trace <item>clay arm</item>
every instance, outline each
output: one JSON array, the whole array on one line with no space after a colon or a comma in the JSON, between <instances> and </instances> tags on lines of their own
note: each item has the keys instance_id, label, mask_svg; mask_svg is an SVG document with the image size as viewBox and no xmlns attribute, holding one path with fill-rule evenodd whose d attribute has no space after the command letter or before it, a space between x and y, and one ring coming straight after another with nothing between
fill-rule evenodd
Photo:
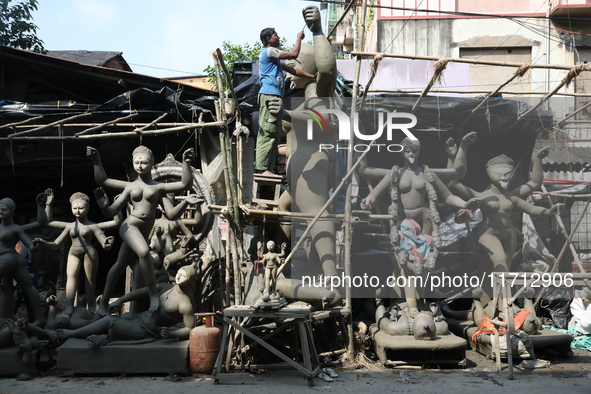
<instances>
[{"instance_id":1,"label":"clay arm","mask_svg":"<svg viewBox=\"0 0 591 394\"><path fill-rule=\"evenodd\" d=\"M467 147L476 141L477 133L475 132L470 132L463 137L454 159L452 168L442 169L431 169L443 182L447 182L464 178L467 171Z\"/></svg>"},{"instance_id":2,"label":"clay arm","mask_svg":"<svg viewBox=\"0 0 591 394\"><path fill-rule=\"evenodd\" d=\"M122 305L126 302L140 300L147 300L149 297L149 291L147 287L142 288L138 289L125 294L109 305L109 312L114 313L120 311ZM163 288L163 286L168 286L170 285L158 283L157 286L158 291L161 291Z\"/></svg>"},{"instance_id":3,"label":"clay arm","mask_svg":"<svg viewBox=\"0 0 591 394\"><path fill-rule=\"evenodd\" d=\"M108 178L103 166L100 156L99 151L92 147L87 146L87 156L93 163L94 176L95 180L99 186L108 188L112 189L121 190L125 189L128 182L126 181L117 180Z\"/></svg>"},{"instance_id":4,"label":"clay arm","mask_svg":"<svg viewBox=\"0 0 591 394\"><path fill-rule=\"evenodd\" d=\"M126 188L121 195L116 198L112 205L109 206L109 199L105 192L102 188L97 188L94 192L95 198L104 215L110 218L114 218L125 206L128 200L129 192Z\"/></svg>"},{"instance_id":5,"label":"clay arm","mask_svg":"<svg viewBox=\"0 0 591 394\"><path fill-rule=\"evenodd\" d=\"M511 191L512 194L521 197L519 198L524 198L530 195L534 191L538 189L542 185L543 181L543 164L542 159L549 154L549 148L543 148L538 151L535 156L531 174L530 179L527 183L518 187Z\"/></svg>"},{"instance_id":6,"label":"clay arm","mask_svg":"<svg viewBox=\"0 0 591 394\"><path fill-rule=\"evenodd\" d=\"M62 233L52 242L48 242L41 238L35 238L33 242L36 245L48 250L53 251L58 250L63 244L69 235L70 230L69 226L62 231Z\"/></svg>"},{"instance_id":7,"label":"clay arm","mask_svg":"<svg viewBox=\"0 0 591 394\"><path fill-rule=\"evenodd\" d=\"M307 6L303 11L303 15L307 25L313 35L314 56L318 72L317 77L317 97L331 97L333 92L337 74L336 69L336 60L331 47L330 43L322 31L320 13L317 7L313 6Z\"/></svg>"},{"instance_id":8,"label":"clay arm","mask_svg":"<svg viewBox=\"0 0 591 394\"><path fill-rule=\"evenodd\" d=\"M162 197L162 202L163 212L167 219L172 221L180 218L182 214L187 208L191 204L201 204L205 201L202 197L198 197L196 194L192 194L185 197L176 207L168 197Z\"/></svg>"},{"instance_id":9,"label":"clay arm","mask_svg":"<svg viewBox=\"0 0 591 394\"><path fill-rule=\"evenodd\" d=\"M286 64L282 64L282 69L287 72L291 74L299 77L310 78L315 78L315 76L297 68L290 66Z\"/></svg>"},{"instance_id":10,"label":"clay arm","mask_svg":"<svg viewBox=\"0 0 591 394\"><path fill-rule=\"evenodd\" d=\"M37 221L25 224L19 227L24 231L29 231L38 228L39 226L44 227L48 225L48 221L47 216L45 210L45 204L47 200L47 194L41 193L36 197L37 207Z\"/></svg>"},{"instance_id":11,"label":"clay arm","mask_svg":"<svg viewBox=\"0 0 591 394\"><path fill-rule=\"evenodd\" d=\"M550 208L546 208L535 206L516 196L512 196L511 200L515 206L516 205L518 209L530 215L539 216L548 216L556 214L560 204L555 204Z\"/></svg>"},{"instance_id":12,"label":"clay arm","mask_svg":"<svg viewBox=\"0 0 591 394\"><path fill-rule=\"evenodd\" d=\"M32 252L34 252L38 249L37 245L33 242L32 238L26 233L22 226L15 226L15 230L17 238Z\"/></svg>"},{"instance_id":13,"label":"clay arm","mask_svg":"<svg viewBox=\"0 0 591 394\"><path fill-rule=\"evenodd\" d=\"M194 160L195 156L195 151L191 148L186 150L183 154L182 170L181 177L181 181L179 182L163 183L159 184L161 189L162 190L167 193L170 192L176 192L185 190L189 189L192 185L193 181L191 167L190 163Z\"/></svg>"},{"instance_id":14,"label":"clay arm","mask_svg":"<svg viewBox=\"0 0 591 394\"><path fill-rule=\"evenodd\" d=\"M301 43L305 35L303 30L298 33L295 44L291 51L281 51L279 55L279 59L284 60L289 59L293 59L297 58L300 52L301 47Z\"/></svg>"},{"instance_id":15,"label":"clay arm","mask_svg":"<svg viewBox=\"0 0 591 394\"><path fill-rule=\"evenodd\" d=\"M476 197L473 196L467 201L451 193L450 189L434 174L434 179L435 187L438 193L438 195L444 203L450 206L462 209L468 208L469 209L476 209L480 204L480 200Z\"/></svg>"},{"instance_id":16,"label":"clay arm","mask_svg":"<svg viewBox=\"0 0 591 394\"><path fill-rule=\"evenodd\" d=\"M287 245L284 241L281 246L281 253L276 256L280 259L284 257L285 257L286 253Z\"/></svg>"},{"instance_id":17,"label":"clay arm","mask_svg":"<svg viewBox=\"0 0 591 394\"><path fill-rule=\"evenodd\" d=\"M114 242L114 237L112 236L106 236L99 226L100 225L96 224L92 226L93 233L98 242L100 243L103 248L103 249L108 250L107 251L111 249Z\"/></svg>"}]
</instances>

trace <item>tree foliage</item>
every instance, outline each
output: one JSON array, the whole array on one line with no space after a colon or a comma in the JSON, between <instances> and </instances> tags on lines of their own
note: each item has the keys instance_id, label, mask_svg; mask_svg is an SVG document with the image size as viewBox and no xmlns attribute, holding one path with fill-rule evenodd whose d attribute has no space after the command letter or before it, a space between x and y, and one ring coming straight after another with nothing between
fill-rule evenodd
<instances>
[{"instance_id":1,"label":"tree foliage","mask_svg":"<svg viewBox=\"0 0 591 394\"><path fill-rule=\"evenodd\" d=\"M44 54L45 50L42 42L37 36L37 31L38 27L33 23L32 11L38 10L38 0L23 0L19 1L9 0L0 0L0 45L8 46L32 51Z\"/></svg>"},{"instance_id":2,"label":"tree foliage","mask_svg":"<svg viewBox=\"0 0 591 394\"><path fill-rule=\"evenodd\" d=\"M246 61L252 61L259 60L260 53L263 47L261 42L259 40L253 44L246 42L243 44L233 44L228 41L223 41L221 50L224 62L229 71L232 72L235 62ZM204 72L208 74L208 81L217 87L217 79L214 66L210 65L204 69ZM283 36L281 39L281 47L285 47L287 41ZM227 89L223 75L224 84L224 88Z\"/></svg>"}]
</instances>

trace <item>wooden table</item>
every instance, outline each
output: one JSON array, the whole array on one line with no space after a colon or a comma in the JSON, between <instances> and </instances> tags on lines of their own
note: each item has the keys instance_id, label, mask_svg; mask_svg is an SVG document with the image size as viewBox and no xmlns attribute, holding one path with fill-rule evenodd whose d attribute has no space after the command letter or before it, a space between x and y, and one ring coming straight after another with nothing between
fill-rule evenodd
<instances>
[{"instance_id":1,"label":"wooden table","mask_svg":"<svg viewBox=\"0 0 591 394\"><path fill-rule=\"evenodd\" d=\"M224 366L224 359L228 351L228 345L230 341L230 330L234 329L254 341L249 347L260 345L306 376L310 386L314 386L314 378L320 370L318 357L313 340L310 322L310 305L289 305L278 310L258 310L251 306L240 305L227 308L223 311L224 320L222 331L222 342L212 375L215 384L219 384L220 375L229 371L230 356L226 357ZM301 350L303 357L303 364L295 361L268 343L268 339L290 327L296 328L299 333ZM285 321L270 332L261 337L254 334L246 327L242 326L239 321L247 318L285 319Z\"/></svg>"}]
</instances>

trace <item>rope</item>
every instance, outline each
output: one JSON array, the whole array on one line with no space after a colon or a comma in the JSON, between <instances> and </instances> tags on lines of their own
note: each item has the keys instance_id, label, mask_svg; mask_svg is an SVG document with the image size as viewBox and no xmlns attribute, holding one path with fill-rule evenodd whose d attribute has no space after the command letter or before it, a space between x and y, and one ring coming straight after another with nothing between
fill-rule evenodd
<instances>
[{"instance_id":1,"label":"rope","mask_svg":"<svg viewBox=\"0 0 591 394\"><path fill-rule=\"evenodd\" d=\"M589 70L588 69L587 65L582 64L574 67L568 71L567 75L563 78L562 82L565 86L569 87L568 86L572 81L575 78L583 71Z\"/></svg>"}]
</instances>

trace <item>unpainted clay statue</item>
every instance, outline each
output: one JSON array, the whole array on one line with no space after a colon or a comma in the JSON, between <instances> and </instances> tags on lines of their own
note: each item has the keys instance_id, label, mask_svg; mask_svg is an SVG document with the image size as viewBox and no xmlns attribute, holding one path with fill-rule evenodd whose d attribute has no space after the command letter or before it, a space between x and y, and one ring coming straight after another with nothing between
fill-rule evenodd
<instances>
[{"instance_id":1,"label":"unpainted clay statue","mask_svg":"<svg viewBox=\"0 0 591 394\"><path fill-rule=\"evenodd\" d=\"M0 281L6 276L12 277L20 285L32 308L35 320L33 324L42 327L46 324L46 320L42 312L42 307L38 292L31 280L25 259L14 249L19 240L31 251L35 252L37 248L33 241L25 231L35 228L39 225L47 225L47 220L44 209L47 197L44 193L37 196L38 221L21 226L13 222L13 216L16 206L14 201L9 198L4 198L0 200Z\"/></svg>"},{"instance_id":2,"label":"unpainted clay statue","mask_svg":"<svg viewBox=\"0 0 591 394\"><path fill-rule=\"evenodd\" d=\"M402 298L391 302L388 308L383 299L377 299L375 314L376 322L380 330L389 335L398 336L413 336L418 340L434 340L437 336L449 334L448 325L439 306L435 303L426 304L421 302L417 304L416 301L410 309L407 304Z\"/></svg>"},{"instance_id":3,"label":"unpainted clay statue","mask_svg":"<svg viewBox=\"0 0 591 394\"><path fill-rule=\"evenodd\" d=\"M282 242L281 249L281 253L275 253L275 242L271 240L267 242L267 247L268 251L263 257L263 263L265 267L265 286L264 295L270 295L276 291L277 281L277 268L282 264L282 259L286 253L287 244Z\"/></svg>"},{"instance_id":4,"label":"unpainted clay statue","mask_svg":"<svg viewBox=\"0 0 591 394\"><path fill-rule=\"evenodd\" d=\"M477 132L469 132L462 139L458 149L453 144L453 139L449 138L446 142L446 152L450 157L452 164L449 168L439 169L428 169L434 174L443 182L462 179L465 175L467 170L467 150L469 145L473 144L476 140L477 136ZM369 180L379 180L380 182L376 186L361 203L361 209L371 209L382 194L390 187L390 169L376 168L367 166L364 160L360 164L358 172L362 178ZM427 207L424 188L419 185L415 186L414 184L401 180L406 187L401 192L401 197L404 208L409 211L409 215L420 224L424 223L416 218L427 217L425 209L420 210L421 216L413 214L412 210L417 210L420 206ZM407 160L413 160L415 164L411 167L416 167L416 163L420 152L420 143L415 144L415 148L411 148L409 139L405 139L402 144L406 150L415 150L415 157ZM423 233L430 234L432 224L427 221L423 226ZM406 167L407 155L403 153L405 157L405 169ZM407 180L411 177L407 174L406 178Z\"/></svg>"},{"instance_id":5,"label":"unpainted clay statue","mask_svg":"<svg viewBox=\"0 0 591 394\"><path fill-rule=\"evenodd\" d=\"M74 330L62 329L56 330L57 336L61 341L71 338L86 338L97 347L105 345L108 341L129 340L136 340L157 338L185 340L189 338L190 331L195 325L194 312L193 287L198 276L197 265L183 266L177 272L175 285L165 284L158 284L158 294L161 306L157 311L146 311L138 315L134 314L127 314L120 317L108 315L87 325ZM130 292L119 298L109 306L109 312L119 312L125 302L147 299L152 299L148 289L144 287Z\"/></svg>"},{"instance_id":6,"label":"unpainted clay statue","mask_svg":"<svg viewBox=\"0 0 591 394\"><path fill-rule=\"evenodd\" d=\"M303 44L296 61L288 61L289 65L302 70L309 74L316 75L316 79L291 76L291 86L304 92L305 102L298 108L292 111L283 110L281 101L271 99L268 103L270 112L283 111L284 126L288 120L292 122L292 127L287 136L288 153L287 176L290 192L285 192L280 199L280 209L285 210L300 210L305 213L317 214L328 199L331 182L331 168L336 160L329 153L318 149L319 143L335 143L337 136L325 130L321 131L315 126L313 140L307 140L307 122L308 116L304 114L305 109L321 110L330 107L329 99L333 94L337 75L336 62L330 43L322 31L320 13L317 7L309 6L303 10L304 19L313 36L313 45ZM324 276L336 276L335 235L335 227L333 221L318 221L311 230L313 245L318 252ZM289 238L290 228L283 228Z\"/></svg>"},{"instance_id":7,"label":"unpainted clay statue","mask_svg":"<svg viewBox=\"0 0 591 394\"><path fill-rule=\"evenodd\" d=\"M79 270L83 266L86 279L85 291L87 307L90 312L94 313L96 308L96 285L95 281L98 268L98 253L94 245L96 239L105 250L111 250L115 237L105 235L103 231L117 227L122 221L122 214L118 213L111 221L95 223L87 219L90 208L90 199L85 193L77 192L70 197L70 201L72 212L76 219L75 222L50 221L48 227L64 229L54 242L47 242L39 237L35 240L39 245L49 250L57 250L65 243L68 237L71 241L71 246L68 253L66 269L67 278L66 285L66 307L63 313L70 316L74 309L74 303L78 287ZM49 189L47 206L51 213L51 203L53 199L53 192ZM47 217L52 217L50 212Z\"/></svg>"},{"instance_id":8,"label":"unpainted clay statue","mask_svg":"<svg viewBox=\"0 0 591 394\"><path fill-rule=\"evenodd\" d=\"M158 205L168 193L178 192L189 189L192 183L192 176L190 164L195 156L193 149L186 150L183 154L181 182L160 183L153 180L151 171L155 161L151 150L144 146L139 146L132 152L133 166L138 175L137 179L131 182L111 179L107 177L97 150L91 147L87 147L87 155L93 162L95 179L99 186L121 191L121 195L109 207L105 192L100 189L95 193L100 207L106 216L113 217L129 203L132 205L132 210L121 225L119 233L123 241L117 260L109 271L102 299L98 311L100 315L108 315L108 303L117 282L125 272L125 268L133 264L139 257L139 265L150 295L150 311L155 312L160 307L160 300L156 286L154 264L148 243L148 237L154 225Z\"/></svg>"},{"instance_id":9,"label":"unpainted clay statue","mask_svg":"<svg viewBox=\"0 0 591 394\"><path fill-rule=\"evenodd\" d=\"M475 228L475 236L480 247L484 249L493 266L494 271L508 271L510 263L515 251L517 230L511 222L511 214L515 208L531 215L548 216L557 213L558 205L554 205L550 208L535 207L521 198L527 196L541 184L542 176L542 158L548 154L548 149L543 149L538 152L535 157L530 181L511 190L506 189L514 169L514 161L505 155L496 156L487 163L486 170L491 182L490 188L482 192L478 192L456 181L450 182L450 189L458 195L464 198L477 198L481 200L482 222Z\"/></svg>"}]
</instances>

